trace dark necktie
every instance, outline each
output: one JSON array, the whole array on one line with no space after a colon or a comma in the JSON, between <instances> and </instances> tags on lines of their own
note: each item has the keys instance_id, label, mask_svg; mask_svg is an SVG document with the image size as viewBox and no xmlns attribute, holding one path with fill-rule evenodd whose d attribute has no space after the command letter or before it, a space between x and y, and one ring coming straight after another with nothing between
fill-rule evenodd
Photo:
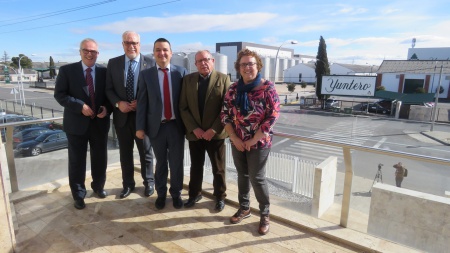
<instances>
[{"instance_id":1,"label":"dark necktie","mask_svg":"<svg viewBox=\"0 0 450 253\"><path fill-rule=\"evenodd\" d=\"M86 82L88 86L89 95L91 103L91 108L96 114L95 105L95 94L94 87L93 78L91 74L92 69L90 67L86 69Z\"/></svg>"},{"instance_id":2,"label":"dark necktie","mask_svg":"<svg viewBox=\"0 0 450 253\"><path fill-rule=\"evenodd\" d=\"M135 62L134 60L130 60L127 74L126 87L126 94L128 102L130 102L134 100L134 74L133 67Z\"/></svg>"},{"instance_id":3,"label":"dark necktie","mask_svg":"<svg viewBox=\"0 0 450 253\"><path fill-rule=\"evenodd\" d=\"M164 115L166 120L170 120L172 116L171 107L170 89L169 88L168 74L167 73L168 69L159 69L164 72L163 86L164 102Z\"/></svg>"}]
</instances>

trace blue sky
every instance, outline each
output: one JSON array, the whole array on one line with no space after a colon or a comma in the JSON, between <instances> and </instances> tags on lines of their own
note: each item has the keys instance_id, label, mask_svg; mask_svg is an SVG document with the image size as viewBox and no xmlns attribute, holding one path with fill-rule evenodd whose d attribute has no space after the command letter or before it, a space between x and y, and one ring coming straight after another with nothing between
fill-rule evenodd
<instances>
[{"instance_id":1,"label":"blue sky","mask_svg":"<svg viewBox=\"0 0 450 253\"><path fill-rule=\"evenodd\" d=\"M204 49L215 51L216 42L234 42L239 41L278 46L287 40L297 40L299 44L286 46L294 49L296 54L316 55L320 36L324 37L330 62L379 65L383 60L406 59L408 49L411 45L412 38L417 38L416 47L450 47L450 0L440 0L418 1L414 0L344 1L333 1L329 0L315 1L284 0L280 1L264 0L253 1L249 0L167 0L80 0L76 1L62 0L0 0L0 53L6 51L9 57L14 57L21 53L27 55L34 61L48 61L51 55L55 61L70 62L79 60L79 43L83 38L90 37L96 39L99 44L99 62L106 62L109 58L122 54L121 35L124 30L135 30L141 34L142 54L151 53L154 40L160 37L165 37L171 42L173 51L189 52Z\"/></svg>"}]
</instances>

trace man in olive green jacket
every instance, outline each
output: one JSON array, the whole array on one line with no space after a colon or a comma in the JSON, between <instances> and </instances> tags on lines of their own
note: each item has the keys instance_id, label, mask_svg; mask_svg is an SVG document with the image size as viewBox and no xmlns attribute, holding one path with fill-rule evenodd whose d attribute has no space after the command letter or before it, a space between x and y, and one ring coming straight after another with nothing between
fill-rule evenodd
<instances>
[{"instance_id":1,"label":"man in olive green jacket","mask_svg":"<svg viewBox=\"0 0 450 253\"><path fill-rule=\"evenodd\" d=\"M226 196L225 159L225 142L226 134L220 120L220 114L224 96L230 85L230 81L227 75L214 70L214 58L208 50L197 51L195 58L195 62L198 72L187 75L183 78L182 88L179 105L180 113L186 129L186 138L189 142L190 155L191 159L189 190L189 200L183 205L186 207L191 207L202 198L203 167L205 160L206 151L211 161L213 176L213 184L214 190L213 194L216 198L215 210L222 211L225 205L224 200Z\"/></svg>"}]
</instances>

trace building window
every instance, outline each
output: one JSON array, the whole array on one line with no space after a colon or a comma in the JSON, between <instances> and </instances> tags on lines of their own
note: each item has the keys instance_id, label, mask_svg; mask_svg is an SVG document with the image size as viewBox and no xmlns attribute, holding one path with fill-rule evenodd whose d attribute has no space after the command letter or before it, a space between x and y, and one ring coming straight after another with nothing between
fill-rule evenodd
<instances>
[{"instance_id":1,"label":"building window","mask_svg":"<svg viewBox=\"0 0 450 253\"><path fill-rule=\"evenodd\" d=\"M422 79L405 79L404 86L403 94L404 93L416 93L417 88L423 88L424 86L424 80Z\"/></svg>"}]
</instances>

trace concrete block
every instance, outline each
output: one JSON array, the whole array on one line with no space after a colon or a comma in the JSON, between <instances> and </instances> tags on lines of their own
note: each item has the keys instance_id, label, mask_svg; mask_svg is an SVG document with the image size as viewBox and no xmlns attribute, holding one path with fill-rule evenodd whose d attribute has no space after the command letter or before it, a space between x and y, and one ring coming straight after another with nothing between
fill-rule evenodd
<instances>
[{"instance_id":1,"label":"concrete block","mask_svg":"<svg viewBox=\"0 0 450 253\"><path fill-rule=\"evenodd\" d=\"M314 179L314 185L311 215L315 217L321 217L331 206L334 202L335 189L337 168L337 157L332 156L328 158L320 164L319 164L315 170Z\"/></svg>"},{"instance_id":2,"label":"concrete block","mask_svg":"<svg viewBox=\"0 0 450 253\"><path fill-rule=\"evenodd\" d=\"M450 229L450 199L447 198L383 184L376 184L373 188L369 216L368 233L380 237L428 252L447 252L449 247Z\"/></svg>"}]
</instances>

